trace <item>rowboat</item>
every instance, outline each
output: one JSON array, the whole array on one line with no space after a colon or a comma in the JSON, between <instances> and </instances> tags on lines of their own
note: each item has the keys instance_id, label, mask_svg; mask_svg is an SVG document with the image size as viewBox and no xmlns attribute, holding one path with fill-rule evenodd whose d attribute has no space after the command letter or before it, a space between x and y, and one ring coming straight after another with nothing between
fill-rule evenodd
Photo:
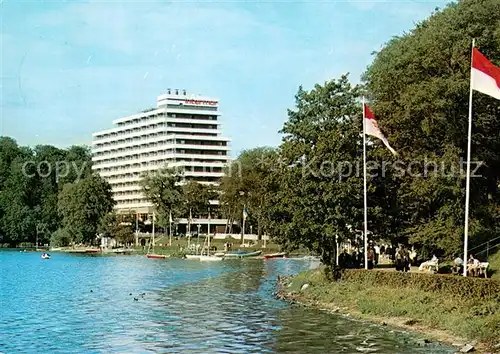
<instances>
[{"instance_id":1,"label":"rowboat","mask_svg":"<svg viewBox=\"0 0 500 354\"><path fill-rule=\"evenodd\" d=\"M281 253L276 253L264 255L264 259L283 258L286 258L286 253L284 252L279 252Z\"/></svg>"},{"instance_id":2,"label":"rowboat","mask_svg":"<svg viewBox=\"0 0 500 354\"><path fill-rule=\"evenodd\" d=\"M258 251L250 252L241 250L239 251L235 251L230 253L226 253L224 257L229 258L243 258L259 256L262 252L263 251Z\"/></svg>"},{"instance_id":3,"label":"rowboat","mask_svg":"<svg viewBox=\"0 0 500 354\"><path fill-rule=\"evenodd\" d=\"M170 256L165 255L155 254L146 254L146 257L150 259L165 259L169 257Z\"/></svg>"}]
</instances>

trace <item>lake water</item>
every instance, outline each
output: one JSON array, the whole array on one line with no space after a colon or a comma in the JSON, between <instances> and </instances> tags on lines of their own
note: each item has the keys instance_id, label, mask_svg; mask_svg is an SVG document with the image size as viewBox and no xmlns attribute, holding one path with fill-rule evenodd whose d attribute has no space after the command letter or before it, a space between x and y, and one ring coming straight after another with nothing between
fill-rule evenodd
<instances>
[{"instance_id":1,"label":"lake water","mask_svg":"<svg viewBox=\"0 0 500 354\"><path fill-rule=\"evenodd\" d=\"M453 353L452 349L436 345L419 347L413 335L347 319L341 316L291 305L273 298L276 276L293 274L313 266L310 260L281 259L277 260L236 260L208 263L176 259L152 260L137 256L95 257L53 253L51 260L42 260L39 253L2 251L0 257L0 352L7 353L239 353L344 353L363 352L396 353Z\"/></svg>"}]
</instances>

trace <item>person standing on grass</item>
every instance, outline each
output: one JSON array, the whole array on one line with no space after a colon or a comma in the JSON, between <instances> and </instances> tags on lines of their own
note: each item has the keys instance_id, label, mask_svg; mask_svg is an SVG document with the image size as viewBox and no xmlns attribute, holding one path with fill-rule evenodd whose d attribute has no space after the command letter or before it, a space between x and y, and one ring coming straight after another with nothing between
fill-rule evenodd
<instances>
[{"instance_id":1,"label":"person standing on grass","mask_svg":"<svg viewBox=\"0 0 500 354\"><path fill-rule=\"evenodd\" d=\"M410 270L410 255L408 249L403 245L402 249L403 257L403 271L405 272L409 272Z\"/></svg>"},{"instance_id":2,"label":"person standing on grass","mask_svg":"<svg viewBox=\"0 0 500 354\"><path fill-rule=\"evenodd\" d=\"M368 265L368 269L373 269L374 265L375 257L375 253L373 247L370 246L368 249L367 253Z\"/></svg>"},{"instance_id":3,"label":"person standing on grass","mask_svg":"<svg viewBox=\"0 0 500 354\"><path fill-rule=\"evenodd\" d=\"M381 251L379 246L377 245L376 245L373 247L374 251L374 257L375 255L374 261L374 265L378 265L379 261L379 259Z\"/></svg>"}]
</instances>

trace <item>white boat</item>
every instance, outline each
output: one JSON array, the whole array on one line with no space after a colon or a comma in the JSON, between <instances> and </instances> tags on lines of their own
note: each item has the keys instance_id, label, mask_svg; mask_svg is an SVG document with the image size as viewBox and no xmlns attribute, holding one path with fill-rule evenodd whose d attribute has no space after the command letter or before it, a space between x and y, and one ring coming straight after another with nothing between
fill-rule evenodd
<instances>
[{"instance_id":1,"label":"white boat","mask_svg":"<svg viewBox=\"0 0 500 354\"><path fill-rule=\"evenodd\" d=\"M254 252L244 251L238 250L240 251L236 251L228 253L225 254L225 257L230 258L237 258L237 259L250 257L254 257L259 256L262 252L261 250L255 251Z\"/></svg>"},{"instance_id":2,"label":"white boat","mask_svg":"<svg viewBox=\"0 0 500 354\"><path fill-rule=\"evenodd\" d=\"M200 255L199 258L200 261L221 261L225 258L222 257L220 257L213 255Z\"/></svg>"},{"instance_id":3,"label":"white boat","mask_svg":"<svg viewBox=\"0 0 500 354\"><path fill-rule=\"evenodd\" d=\"M222 261L224 258L224 254L216 253L218 254L210 255L210 213L208 219L209 220L207 237L204 241L208 241L206 249L207 249L207 254L203 256L203 252L199 257L199 261ZM205 242L204 245L205 247Z\"/></svg>"},{"instance_id":4,"label":"white boat","mask_svg":"<svg viewBox=\"0 0 500 354\"><path fill-rule=\"evenodd\" d=\"M198 260L200 259L200 255L193 255L189 254L191 255L185 255L185 258L189 260Z\"/></svg>"},{"instance_id":5,"label":"white boat","mask_svg":"<svg viewBox=\"0 0 500 354\"><path fill-rule=\"evenodd\" d=\"M51 257L49 254L45 253L44 252L41 256L42 259L50 259Z\"/></svg>"}]
</instances>

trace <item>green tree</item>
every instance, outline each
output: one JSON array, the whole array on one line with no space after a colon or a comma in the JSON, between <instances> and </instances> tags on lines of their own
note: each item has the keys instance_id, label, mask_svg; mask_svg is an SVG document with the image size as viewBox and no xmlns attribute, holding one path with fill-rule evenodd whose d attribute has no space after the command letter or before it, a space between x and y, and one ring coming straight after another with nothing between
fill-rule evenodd
<instances>
[{"instance_id":1,"label":"green tree","mask_svg":"<svg viewBox=\"0 0 500 354\"><path fill-rule=\"evenodd\" d=\"M133 219L133 215L121 214L117 214L113 212L103 216L100 221L100 223L97 230L101 237L114 238L118 244L125 244L134 242L133 227Z\"/></svg>"},{"instance_id":2,"label":"green tree","mask_svg":"<svg viewBox=\"0 0 500 354\"><path fill-rule=\"evenodd\" d=\"M241 222L243 206L247 208L249 216L246 222L246 227L253 225L260 239L265 220L264 213L265 200L269 197L267 187L267 179L278 160L276 149L268 147L258 147L256 148L243 151L238 157L225 171L225 176L221 179L221 183L219 188L221 192L221 202L225 213L230 221L237 220Z\"/></svg>"},{"instance_id":3,"label":"green tree","mask_svg":"<svg viewBox=\"0 0 500 354\"><path fill-rule=\"evenodd\" d=\"M190 209L193 215L193 216L207 213L210 205L209 201L217 198L217 194L214 190L213 186L204 185L195 181L187 181L182 187L182 197L185 203L185 209L182 213L188 217Z\"/></svg>"},{"instance_id":4,"label":"green tree","mask_svg":"<svg viewBox=\"0 0 500 354\"><path fill-rule=\"evenodd\" d=\"M64 183L71 183L90 174L91 158L89 149L85 147L72 147L68 149L61 149L48 145L41 145L30 148L18 146L12 138L0 137L0 243L6 243L15 246L23 242L35 243L37 237L40 244L47 243L51 234L61 227L61 218L57 211L58 195Z\"/></svg>"},{"instance_id":5,"label":"green tree","mask_svg":"<svg viewBox=\"0 0 500 354\"><path fill-rule=\"evenodd\" d=\"M362 180L356 173L355 166L359 166L361 155L361 126L359 98L359 89L348 82L347 74L336 80L326 82L323 86L317 85L309 93L300 88L296 96L296 109L288 112L288 119L281 132L285 134L280 149L280 163L273 167L273 172L268 181L268 189L271 193L265 208L272 235L285 249L291 250L302 246L321 255L323 264L333 265L335 258L335 241L337 235L340 239L352 236L351 228L360 229L362 220Z\"/></svg>"},{"instance_id":6,"label":"green tree","mask_svg":"<svg viewBox=\"0 0 500 354\"><path fill-rule=\"evenodd\" d=\"M72 238L67 229L62 228L60 228L51 234L50 243L52 247L66 247L70 245L72 241Z\"/></svg>"},{"instance_id":7,"label":"green tree","mask_svg":"<svg viewBox=\"0 0 500 354\"><path fill-rule=\"evenodd\" d=\"M416 244L427 257L435 251L450 256L461 252L464 222L465 176L463 170L466 157L471 40L476 37L476 43L482 52L495 63L500 65L500 1L468 0L454 3L437 12L403 36L394 38L378 53L364 76L367 92L382 127L389 135L390 141L400 153L400 159L407 165L411 163L419 165L422 170L430 162L439 166L440 172L418 176L407 174L398 180L397 203L403 210L399 231ZM498 190L500 171L500 142L497 137L500 126L500 105L497 100L479 93L474 93L473 114L472 160L485 162L476 174L481 176L471 179L471 200L470 229L471 247L496 233L499 220L490 211L495 209L498 204ZM456 167L454 173L450 173L451 165Z\"/></svg>"},{"instance_id":8,"label":"green tree","mask_svg":"<svg viewBox=\"0 0 500 354\"><path fill-rule=\"evenodd\" d=\"M32 171L24 168L26 161L29 161L29 155L21 153L11 161L9 169L9 174L6 178L0 194L1 224L2 233L4 237L3 241L15 246L22 242L35 242L36 232L36 216L34 207L35 201L34 190L32 186L34 182L34 178L30 176Z\"/></svg>"},{"instance_id":9,"label":"green tree","mask_svg":"<svg viewBox=\"0 0 500 354\"><path fill-rule=\"evenodd\" d=\"M81 243L92 243L95 239L102 218L113 210L114 202L112 198L111 186L99 176L95 175L90 175L83 179L72 183L65 184L59 196L58 205L58 210L62 217L62 226L72 237L74 242Z\"/></svg>"},{"instance_id":10,"label":"green tree","mask_svg":"<svg viewBox=\"0 0 500 354\"><path fill-rule=\"evenodd\" d=\"M143 192L146 197L155 207L158 219L158 225L165 227L169 224L169 215L172 211L172 217L175 218L183 214L185 208L183 204L182 188L180 184L182 175L175 170L167 168L163 168L156 171L145 174L140 182Z\"/></svg>"}]
</instances>

